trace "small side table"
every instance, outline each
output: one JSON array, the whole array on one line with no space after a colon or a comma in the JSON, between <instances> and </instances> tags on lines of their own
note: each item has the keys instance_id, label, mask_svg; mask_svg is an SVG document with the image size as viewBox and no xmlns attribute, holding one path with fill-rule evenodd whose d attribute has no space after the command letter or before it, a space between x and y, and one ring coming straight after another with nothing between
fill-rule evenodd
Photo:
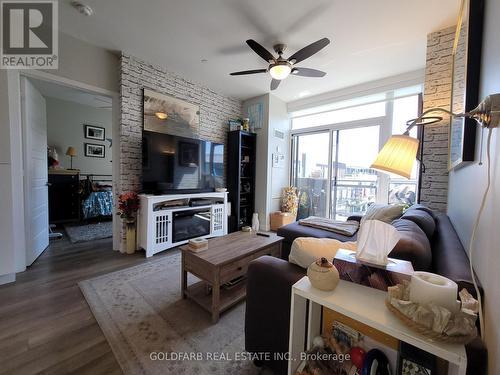
<instances>
[{"instance_id":1,"label":"small side table","mask_svg":"<svg viewBox=\"0 0 500 375\"><path fill-rule=\"evenodd\" d=\"M321 324L321 310L323 306L376 329L399 340L419 348L445 360L449 362L448 375L466 375L467 361L464 344L449 344L431 340L413 331L405 325L386 308L385 303L387 292L367 287L341 280L335 290L330 292L321 291L311 286L308 277L304 277L292 286L289 347L290 357L288 371L289 375L294 374L300 363L300 354L306 348L311 348L314 337L320 334Z\"/></svg>"}]
</instances>

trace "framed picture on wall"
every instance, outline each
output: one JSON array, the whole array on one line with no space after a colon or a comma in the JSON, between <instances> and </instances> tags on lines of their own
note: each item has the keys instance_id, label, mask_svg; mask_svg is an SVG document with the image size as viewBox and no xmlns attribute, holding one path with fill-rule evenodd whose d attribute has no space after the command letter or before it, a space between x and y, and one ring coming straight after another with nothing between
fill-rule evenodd
<instances>
[{"instance_id":1,"label":"framed picture on wall","mask_svg":"<svg viewBox=\"0 0 500 375\"><path fill-rule=\"evenodd\" d=\"M200 106L178 98L144 88L144 130L180 136L187 138L199 138L200 128Z\"/></svg>"},{"instance_id":2,"label":"framed picture on wall","mask_svg":"<svg viewBox=\"0 0 500 375\"><path fill-rule=\"evenodd\" d=\"M103 145L98 144L84 143L84 155L87 157L104 158L105 156L105 146Z\"/></svg>"},{"instance_id":3,"label":"framed picture on wall","mask_svg":"<svg viewBox=\"0 0 500 375\"><path fill-rule=\"evenodd\" d=\"M452 56L453 60L451 100L451 111L455 113L467 112L475 108L478 104L480 65L484 0L462 0L455 37ZM462 118L450 118L448 170L454 169L465 162L470 162L474 160L476 136L476 129L475 120Z\"/></svg>"},{"instance_id":4,"label":"framed picture on wall","mask_svg":"<svg viewBox=\"0 0 500 375\"><path fill-rule=\"evenodd\" d=\"M92 125L84 125L84 137L87 139L91 139L104 141L105 139L105 129L106 128Z\"/></svg>"}]
</instances>

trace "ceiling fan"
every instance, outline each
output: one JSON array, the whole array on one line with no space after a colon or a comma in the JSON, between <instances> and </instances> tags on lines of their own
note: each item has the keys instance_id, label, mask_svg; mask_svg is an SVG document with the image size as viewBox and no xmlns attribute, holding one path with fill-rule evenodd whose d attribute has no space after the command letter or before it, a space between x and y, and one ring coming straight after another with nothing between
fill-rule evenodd
<instances>
[{"instance_id":1,"label":"ceiling fan","mask_svg":"<svg viewBox=\"0 0 500 375\"><path fill-rule=\"evenodd\" d=\"M230 73L232 76L264 73L269 72L272 78L270 89L275 90L279 85L281 81L291 75L307 77L324 77L326 73L319 70L309 68L295 67L296 64L312 56L328 45L331 41L327 38L323 38L299 50L287 59L283 58L282 55L286 48L286 44L277 44L272 47L278 55L277 59L265 48L254 40L250 39L246 41L249 47L262 58L270 64L267 69L258 69L241 71Z\"/></svg>"}]
</instances>

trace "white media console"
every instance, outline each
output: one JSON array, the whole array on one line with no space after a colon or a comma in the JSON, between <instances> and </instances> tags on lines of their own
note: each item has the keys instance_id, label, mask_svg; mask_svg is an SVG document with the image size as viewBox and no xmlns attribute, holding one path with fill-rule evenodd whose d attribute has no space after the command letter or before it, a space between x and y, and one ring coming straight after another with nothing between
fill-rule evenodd
<instances>
[{"instance_id":1,"label":"white media console","mask_svg":"<svg viewBox=\"0 0 500 375\"><path fill-rule=\"evenodd\" d=\"M227 192L209 192L207 193L161 195L139 195L140 201L140 208L138 216L138 245L146 251L147 258L161 251L187 243L190 238L200 237L206 238L226 235L228 219L227 214Z\"/></svg>"}]
</instances>

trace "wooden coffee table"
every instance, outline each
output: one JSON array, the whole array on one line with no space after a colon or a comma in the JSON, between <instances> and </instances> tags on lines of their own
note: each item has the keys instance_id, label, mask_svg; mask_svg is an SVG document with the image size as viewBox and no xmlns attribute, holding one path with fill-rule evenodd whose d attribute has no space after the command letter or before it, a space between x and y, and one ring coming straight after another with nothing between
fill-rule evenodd
<instances>
[{"instance_id":1,"label":"wooden coffee table","mask_svg":"<svg viewBox=\"0 0 500 375\"><path fill-rule=\"evenodd\" d=\"M212 323L218 322L220 313L246 297L246 282L245 278L250 261L264 255L269 255L277 257L281 256L281 243L283 238L273 233L268 233L269 237L259 236L253 232L235 232L228 235L208 240L208 249L198 252L188 251L187 246L181 247L182 251L181 291L183 298L190 298L212 314ZM187 286L187 276L188 271L203 281ZM242 280L229 286L226 283L242 277Z\"/></svg>"}]
</instances>

